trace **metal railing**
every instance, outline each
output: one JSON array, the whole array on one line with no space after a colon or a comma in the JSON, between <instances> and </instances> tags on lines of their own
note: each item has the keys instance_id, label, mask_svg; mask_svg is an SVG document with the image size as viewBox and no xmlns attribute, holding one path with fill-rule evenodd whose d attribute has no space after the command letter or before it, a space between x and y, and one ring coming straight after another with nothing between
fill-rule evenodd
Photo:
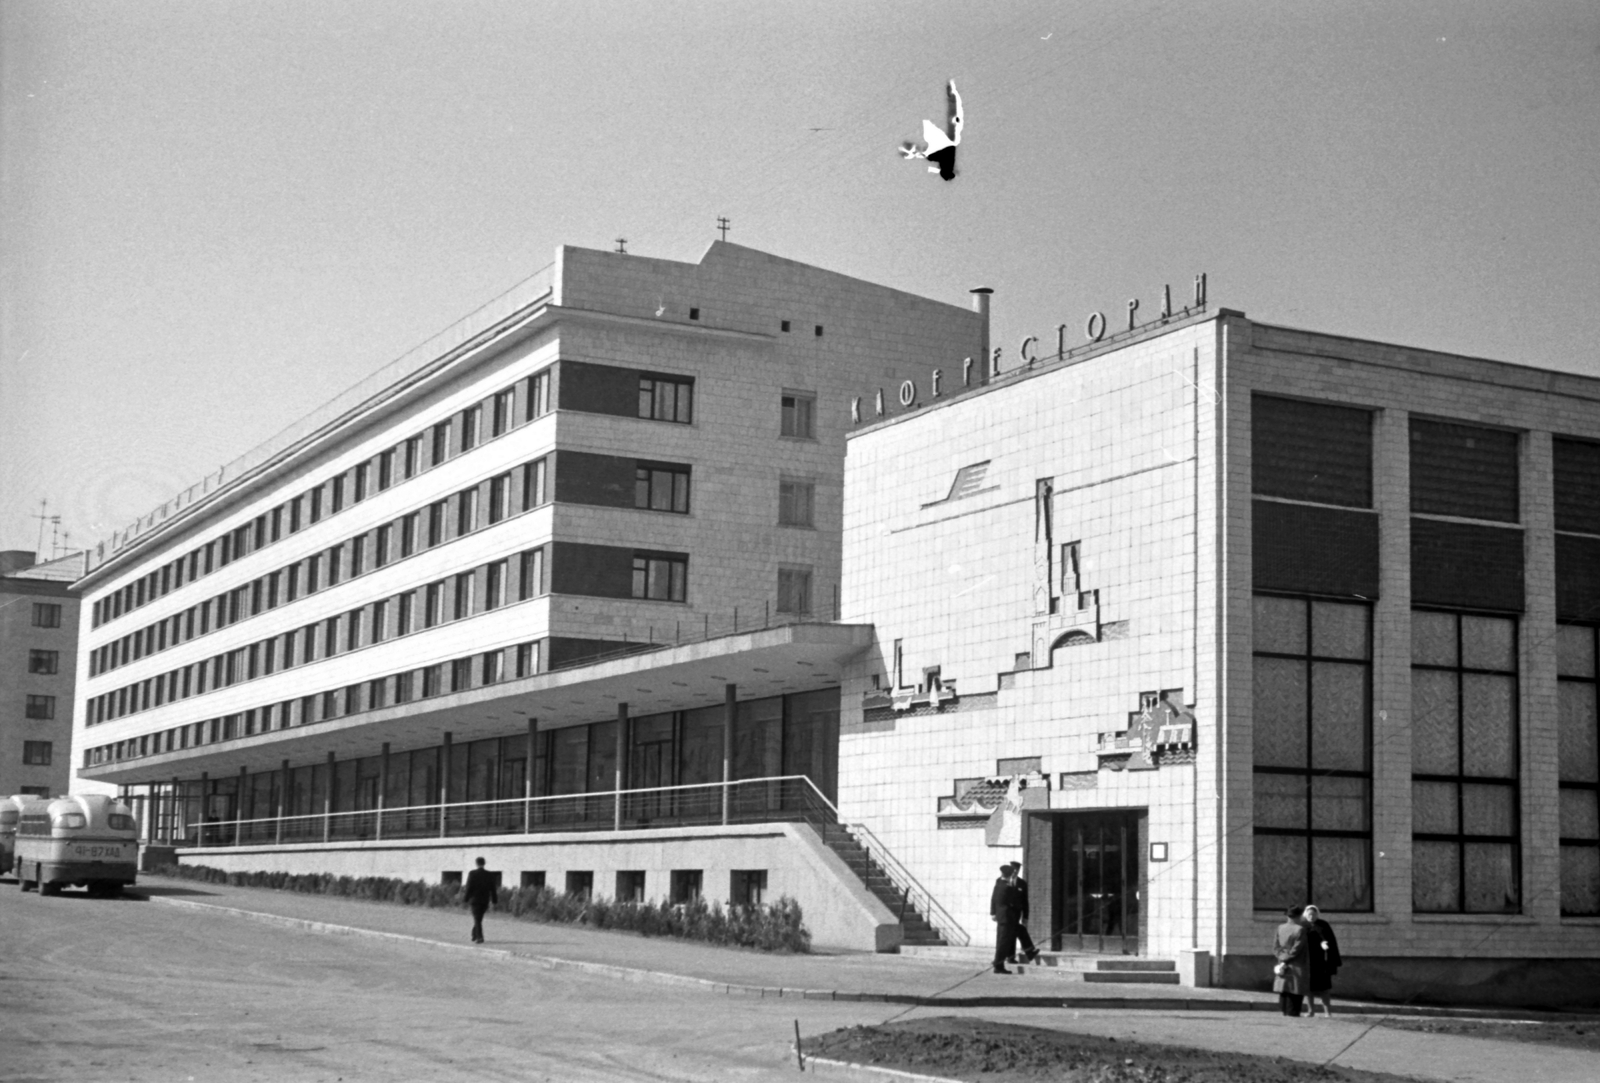
<instances>
[{"instance_id":1,"label":"metal railing","mask_svg":"<svg viewBox=\"0 0 1600 1083\"><path fill-rule=\"evenodd\" d=\"M781 776L768 778L639 789L410 806L400 808L347 810L240 819L208 819L183 825L177 844L197 848L222 848L266 844L459 837L489 834L534 834L773 822L814 822L819 815L815 788L806 776Z\"/></svg>"}]
</instances>

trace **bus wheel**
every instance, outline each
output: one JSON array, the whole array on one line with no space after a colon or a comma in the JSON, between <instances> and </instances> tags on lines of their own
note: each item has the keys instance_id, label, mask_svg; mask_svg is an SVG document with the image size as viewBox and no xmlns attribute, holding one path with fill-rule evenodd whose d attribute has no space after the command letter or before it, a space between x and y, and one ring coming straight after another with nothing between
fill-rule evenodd
<instances>
[{"instance_id":1,"label":"bus wheel","mask_svg":"<svg viewBox=\"0 0 1600 1083\"><path fill-rule=\"evenodd\" d=\"M59 895L61 891L61 884L54 882L41 882L39 888L41 895L52 896Z\"/></svg>"}]
</instances>

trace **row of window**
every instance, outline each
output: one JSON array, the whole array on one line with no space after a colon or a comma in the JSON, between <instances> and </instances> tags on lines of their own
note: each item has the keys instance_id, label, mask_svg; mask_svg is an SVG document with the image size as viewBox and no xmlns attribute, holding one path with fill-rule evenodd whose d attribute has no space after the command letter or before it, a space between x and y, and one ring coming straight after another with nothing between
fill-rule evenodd
<instances>
[{"instance_id":1,"label":"row of window","mask_svg":"<svg viewBox=\"0 0 1600 1083\"><path fill-rule=\"evenodd\" d=\"M95 602L91 621L95 628L307 527L401 481L408 480L479 444L485 436L494 438L551 411L551 371L547 368L508 387L324 482Z\"/></svg>"},{"instance_id":2,"label":"row of window","mask_svg":"<svg viewBox=\"0 0 1600 1083\"><path fill-rule=\"evenodd\" d=\"M537 507L549 501L548 457L542 457L335 545L99 647L89 653L91 678L225 627L351 579Z\"/></svg>"},{"instance_id":3,"label":"row of window","mask_svg":"<svg viewBox=\"0 0 1600 1083\"><path fill-rule=\"evenodd\" d=\"M1333 911L1372 909L1371 609L1366 605L1309 598L1258 596L1255 601L1254 721L1255 905L1271 909L1311 901ZM1522 909L1517 624L1510 616L1416 610L1412 618L1412 717L1413 911L1421 913L1515 913ZM1596 673L1600 663L1600 630L1586 625L1559 627L1561 858L1560 909L1567 915L1600 915L1600 717L1596 708Z\"/></svg>"},{"instance_id":4,"label":"row of window","mask_svg":"<svg viewBox=\"0 0 1600 1083\"><path fill-rule=\"evenodd\" d=\"M1362 408L1256 395L1252 399L1253 491L1258 495L1355 508L1372 508L1372 411ZM1512 431L1413 416L1408 422L1411 513L1513 523L1520 522L1519 434ZM1600 533L1600 512L1594 497L1600 493L1600 443L1557 435L1552 442L1555 527L1563 532Z\"/></svg>"},{"instance_id":5,"label":"row of window","mask_svg":"<svg viewBox=\"0 0 1600 1083\"><path fill-rule=\"evenodd\" d=\"M540 458L391 521L124 636L90 652L91 678L192 640L394 562L547 503L559 491L554 478L560 453ZM634 460L634 508L683 514L690 511L691 466ZM799 527L813 526L815 497L812 481L780 480L779 525ZM677 589L648 584L633 596L683 602L682 582Z\"/></svg>"},{"instance_id":6,"label":"row of window","mask_svg":"<svg viewBox=\"0 0 1600 1083\"><path fill-rule=\"evenodd\" d=\"M260 549L439 464L555 409L552 366L500 391L305 492L95 602L91 617L95 628ZM637 381L637 417L683 424L693 423L693 377L637 372L628 377ZM815 439L815 395L807 392L787 391L781 395L780 433L787 437ZM581 383L572 396L571 408L616 412L582 392L595 390ZM582 372L612 371L604 367L569 362L575 381ZM681 502L674 495L671 510L687 511L687 492ZM666 510L656 502L638 505ZM809 525L808 518L793 525Z\"/></svg>"},{"instance_id":7,"label":"row of window","mask_svg":"<svg viewBox=\"0 0 1600 1083\"><path fill-rule=\"evenodd\" d=\"M95 725L292 668L492 610L513 601L522 601L548 592L547 549L541 546L446 578L259 641L90 698L86 725Z\"/></svg>"}]
</instances>

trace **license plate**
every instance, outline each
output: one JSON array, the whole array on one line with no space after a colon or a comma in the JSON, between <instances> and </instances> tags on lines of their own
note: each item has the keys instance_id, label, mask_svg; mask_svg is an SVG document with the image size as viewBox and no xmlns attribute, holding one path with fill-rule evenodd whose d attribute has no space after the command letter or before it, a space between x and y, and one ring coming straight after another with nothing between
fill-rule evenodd
<instances>
[{"instance_id":1,"label":"license plate","mask_svg":"<svg viewBox=\"0 0 1600 1083\"><path fill-rule=\"evenodd\" d=\"M71 854L74 859L83 860L115 861L124 859L125 848L119 844L74 844L71 848Z\"/></svg>"}]
</instances>

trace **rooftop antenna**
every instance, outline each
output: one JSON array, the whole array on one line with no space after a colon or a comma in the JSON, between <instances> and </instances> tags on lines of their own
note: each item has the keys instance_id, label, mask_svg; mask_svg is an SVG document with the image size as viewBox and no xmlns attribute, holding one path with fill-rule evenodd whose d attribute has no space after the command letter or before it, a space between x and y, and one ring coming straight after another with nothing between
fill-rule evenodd
<instances>
[{"instance_id":1,"label":"rooftop antenna","mask_svg":"<svg viewBox=\"0 0 1600 1083\"><path fill-rule=\"evenodd\" d=\"M626 254L626 248L625 246L627 242L626 238L620 237L616 239L617 248L616 251L622 254Z\"/></svg>"},{"instance_id":2,"label":"rooftop antenna","mask_svg":"<svg viewBox=\"0 0 1600 1083\"><path fill-rule=\"evenodd\" d=\"M717 220L718 224L718 228L721 234L721 240L725 241L727 233L732 224L726 216L719 216Z\"/></svg>"},{"instance_id":3,"label":"rooftop antenna","mask_svg":"<svg viewBox=\"0 0 1600 1083\"><path fill-rule=\"evenodd\" d=\"M36 545L36 554L42 551L43 545L44 529L45 523L49 521L49 517L47 513L47 499L41 498L40 503L40 512L31 516L39 521L39 526L38 541Z\"/></svg>"},{"instance_id":4,"label":"rooftop antenna","mask_svg":"<svg viewBox=\"0 0 1600 1083\"><path fill-rule=\"evenodd\" d=\"M50 517L51 529L51 560L55 559L58 554L60 546L59 536L61 519L59 515L54 515Z\"/></svg>"}]
</instances>

